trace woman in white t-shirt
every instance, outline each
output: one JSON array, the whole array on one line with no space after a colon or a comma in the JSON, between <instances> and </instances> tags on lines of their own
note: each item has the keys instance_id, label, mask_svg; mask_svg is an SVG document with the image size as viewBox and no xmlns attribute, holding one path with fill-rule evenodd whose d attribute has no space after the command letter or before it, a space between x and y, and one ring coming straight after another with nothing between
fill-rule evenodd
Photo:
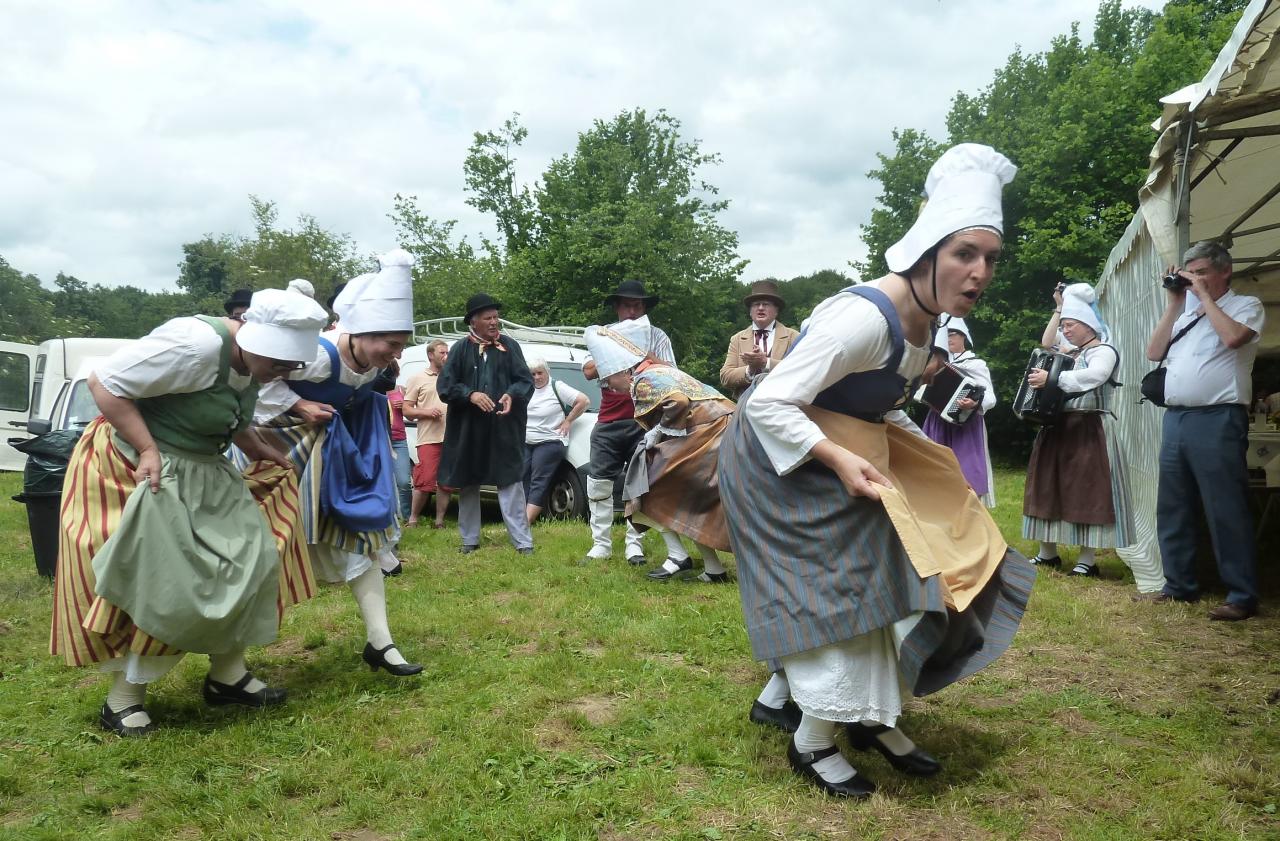
<instances>
[{"instance_id":1,"label":"woman in white t-shirt","mask_svg":"<svg viewBox=\"0 0 1280 841\"><path fill-rule=\"evenodd\" d=\"M585 394L564 383L552 380L545 359L537 358L528 362L535 389L527 407L526 444L523 481L525 491L527 520L532 525L545 506L553 478L564 456L571 424L589 407L589 400Z\"/></svg>"}]
</instances>

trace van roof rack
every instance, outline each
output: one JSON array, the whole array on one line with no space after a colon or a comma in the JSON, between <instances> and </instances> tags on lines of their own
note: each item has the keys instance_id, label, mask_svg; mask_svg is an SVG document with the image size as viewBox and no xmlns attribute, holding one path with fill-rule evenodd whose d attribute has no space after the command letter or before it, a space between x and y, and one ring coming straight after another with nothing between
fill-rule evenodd
<instances>
[{"instance_id":1,"label":"van roof rack","mask_svg":"<svg viewBox=\"0 0 1280 841\"><path fill-rule=\"evenodd\" d=\"M519 342L534 342L576 348L586 348L585 328L573 326L558 326L534 327L523 325L504 319L500 319L502 332L511 336ZM447 317L414 322L414 344L424 344L435 339L459 339L469 334L469 328L462 317Z\"/></svg>"}]
</instances>

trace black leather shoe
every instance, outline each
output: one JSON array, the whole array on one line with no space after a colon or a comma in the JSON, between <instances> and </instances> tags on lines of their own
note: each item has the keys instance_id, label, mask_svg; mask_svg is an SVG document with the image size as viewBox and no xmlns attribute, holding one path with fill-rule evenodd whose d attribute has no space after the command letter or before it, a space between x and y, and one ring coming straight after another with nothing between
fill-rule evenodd
<instances>
[{"instance_id":1,"label":"black leather shoe","mask_svg":"<svg viewBox=\"0 0 1280 841\"><path fill-rule=\"evenodd\" d=\"M705 571L695 577L697 581L710 584L721 584L730 583L731 580L727 572L719 573L710 573Z\"/></svg>"},{"instance_id":2,"label":"black leather shoe","mask_svg":"<svg viewBox=\"0 0 1280 841\"><path fill-rule=\"evenodd\" d=\"M202 692L205 702L211 706L238 705L255 708L278 705L286 700L287 690L279 688L266 687L256 692L248 692L244 689L253 679L252 673L248 672L234 685L223 684L206 677L203 685Z\"/></svg>"},{"instance_id":3,"label":"black leather shoe","mask_svg":"<svg viewBox=\"0 0 1280 841\"><path fill-rule=\"evenodd\" d=\"M879 751L895 769L909 775L924 777L933 775L941 771L941 765L934 757L917 747L907 754L900 756L893 753L879 740L878 735L891 729L882 725L870 726L859 723L847 723L846 730L852 747L863 751L873 748Z\"/></svg>"},{"instance_id":4,"label":"black leather shoe","mask_svg":"<svg viewBox=\"0 0 1280 841\"><path fill-rule=\"evenodd\" d=\"M111 710L108 704L104 702L100 714L99 723L105 729L123 737L138 737L148 735L155 727L154 722L139 726L128 726L123 724L123 720L133 714L146 711L142 705L132 705L118 712Z\"/></svg>"},{"instance_id":5,"label":"black leather shoe","mask_svg":"<svg viewBox=\"0 0 1280 841\"><path fill-rule=\"evenodd\" d=\"M423 671L423 665L411 663L396 664L388 663L385 658L385 653L391 649L397 646L393 643L381 649L374 649L371 643L367 643L362 653L362 657L374 673L379 668L383 668L390 674L397 676L409 676L418 674Z\"/></svg>"},{"instance_id":6,"label":"black leather shoe","mask_svg":"<svg viewBox=\"0 0 1280 841\"><path fill-rule=\"evenodd\" d=\"M465 545L465 544L460 547L460 553L466 555L475 552L479 548L478 545Z\"/></svg>"},{"instance_id":7,"label":"black leather shoe","mask_svg":"<svg viewBox=\"0 0 1280 841\"><path fill-rule=\"evenodd\" d=\"M641 566L647 563L648 561L647 557L642 554L638 554L634 555L628 556L627 561L630 565L637 566Z\"/></svg>"},{"instance_id":8,"label":"black leather shoe","mask_svg":"<svg viewBox=\"0 0 1280 841\"><path fill-rule=\"evenodd\" d=\"M754 701L749 714L749 720L757 724L774 727L786 733L792 734L796 732L801 721L802 713L794 701L788 699L781 708L771 708L758 701Z\"/></svg>"},{"instance_id":9,"label":"black leather shoe","mask_svg":"<svg viewBox=\"0 0 1280 841\"><path fill-rule=\"evenodd\" d=\"M1077 563L1072 569L1067 572L1067 576L1092 577L1100 577L1100 573L1096 564L1088 565L1081 563Z\"/></svg>"},{"instance_id":10,"label":"black leather shoe","mask_svg":"<svg viewBox=\"0 0 1280 841\"><path fill-rule=\"evenodd\" d=\"M390 570L383 570L382 574L385 577L397 577L401 575L403 570L402 571L403 564L398 562L396 566Z\"/></svg>"},{"instance_id":11,"label":"black leather shoe","mask_svg":"<svg viewBox=\"0 0 1280 841\"><path fill-rule=\"evenodd\" d=\"M798 752L793 739L788 742L788 760L793 770L825 793L835 796L859 799L868 798L875 790L875 784L855 771L854 777L837 783L828 782L813 768L813 764L821 760L837 754L840 750L835 746L815 752Z\"/></svg>"},{"instance_id":12,"label":"black leather shoe","mask_svg":"<svg viewBox=\"0 0 1280 841\"><path fill-rule=\"evenodd\" d=\"M660 566L647 573L647 577L653 580L662 581L668 580L684 572L691 570L693 565L692 557L677 561L670 558L666 559L672 561L677 565L678 569L674 572L668 571L665 567Z\"/></svg>"},{"instance_id":13,"label":"black leather shoe","mask_svg":"<svg viewBox=\"0 0 1280 841\"><path fill-rule=\"evenodd\" d=\"M1055 556L1051 558L1044 558L1038 555L1030 559L1030 563L1038 567L1044 567L1054 569L1059 569L1061 565L1061 560L1059 556Z\"/></svg>"}]
</instances>

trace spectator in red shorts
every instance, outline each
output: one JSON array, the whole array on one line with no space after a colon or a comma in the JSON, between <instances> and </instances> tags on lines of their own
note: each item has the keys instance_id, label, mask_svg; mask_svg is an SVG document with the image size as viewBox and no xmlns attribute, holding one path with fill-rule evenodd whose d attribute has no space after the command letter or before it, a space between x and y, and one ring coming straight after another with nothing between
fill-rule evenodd
<instances>
[{"instance_id":1,"label":"spectator in red shorts","mask_svg":"<svg viewBox=\"0 0 1280 841\"><path fill-rule=\"evenodd\" d=\"M404 417L417 421L417 436L416 441L418 461L413 470L411 513L406 525L410 527L415 526L430 494L436 494L434 528L442 528L449 503L451 489L438 485L437 478L443 445L447 407L437 394L437 378L448 356L448 344L438 339L429 343L427 351L428 369L410 379L405 388L403 411Z\"/></svg>"}]
</instances>

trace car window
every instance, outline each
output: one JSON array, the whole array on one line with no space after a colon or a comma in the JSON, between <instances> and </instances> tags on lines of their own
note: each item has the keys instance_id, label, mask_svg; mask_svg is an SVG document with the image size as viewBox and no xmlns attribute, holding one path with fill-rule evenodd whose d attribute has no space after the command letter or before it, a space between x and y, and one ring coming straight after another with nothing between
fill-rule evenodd
<instances>
[{"instance_id":1,"label":"car window","mask_svg":"<svg viewBox=\"0 0 1280 841\"><path fill-rule=\"evenodd\" d=\"M29 409L30 358L24 354L0 352L0 410L25 412Z\"/></svg>"},{"instance_id":2,"label":"car window","mask_svg":"<svg viewBox=\"0 0 1280 841\"><path fill-rule=\"evenodd\" d=\"M600 389L596 381L590 381L584 376L578 363L566 362L549 362L548 366L550 373L553 378L582 392L587 395L590 401L590 411L598 411L601 397Z\"/></svg>"},{"instance_id":3,"label":"car window","mask_svg":"<svg viewBox=\"0 0 1280 841\"><path fill-rule=\"evenodd\" d=\"M101 413L89 389L86 380L78 380L72 387L64 428L73 428L86 425Z\"/></svg>"}]
</instances>

